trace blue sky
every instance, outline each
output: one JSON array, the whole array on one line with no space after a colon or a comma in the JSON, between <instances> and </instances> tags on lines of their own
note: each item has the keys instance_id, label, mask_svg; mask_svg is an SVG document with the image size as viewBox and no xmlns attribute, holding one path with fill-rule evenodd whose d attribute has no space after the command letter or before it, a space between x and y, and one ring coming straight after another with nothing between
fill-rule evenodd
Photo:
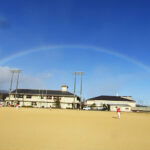
<instances>
[{"instance_id":1,"label":"blue sky","mask_svg":"<svg viewBox=\"0 0 150 150\"><path fill-rule=\"evenodd\" d=\"M122 1L118 0L25 0L0 0L0 69L1 73L0 78L1 89L8 89L10 77L9 69L14 68L19 68L23 70L20 80L20 88L60 89L61 84L68 84L70 92L73 92L73 71L84 71L85 73L83 83L83 97L87 98L100 95L113 95L117 92L121 95L129 95L133 96L135 100L150 104L150 83L150 69L144 69L150 67L149 55L150 57L150 46L149 42L150 36L150 17L149 1L139 0ZM37 50L42 47L50 47L55 46L58 48L48 48L45 50ZM80 81L80 77L78 77L77 88L79 94ZM23 55L22 52L29 52Z\"/></svg>"}]
</instances>

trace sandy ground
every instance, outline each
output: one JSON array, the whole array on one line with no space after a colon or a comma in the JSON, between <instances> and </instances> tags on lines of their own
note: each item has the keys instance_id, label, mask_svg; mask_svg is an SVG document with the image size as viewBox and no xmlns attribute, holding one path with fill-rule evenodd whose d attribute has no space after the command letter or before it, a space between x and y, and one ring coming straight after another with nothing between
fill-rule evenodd
<instances>
[{"instance_id":1,"label":"sandy ground","mask_svg":"<svg viewBox=\"0 0 150 150\"><path fill-rule=\"evenodd\" d=\"M17 110L14 108L0 108L0 150L142 150L150 150L150 113L121 113L121 119L116 119L116 112L102 112L71 110L56 110L40 109L20 108Z\"/></svg>"}]
</instances>

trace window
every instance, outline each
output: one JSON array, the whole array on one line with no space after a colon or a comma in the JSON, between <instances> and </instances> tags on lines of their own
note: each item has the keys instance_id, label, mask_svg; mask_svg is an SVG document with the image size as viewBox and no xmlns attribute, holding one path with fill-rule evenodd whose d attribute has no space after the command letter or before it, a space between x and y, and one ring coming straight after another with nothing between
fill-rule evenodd
<instances>
[{"instance_id":1,"label":"window","mask_svg":"<svg viewBox=\"0 0 150 150\"><path fill-rule=\"evenodd\" d=\"M127 110L129 110L129 108L124 108Z\"/></svg>"},{"instance_id":2,"label":"window","mask_svg":"<svg viewBox=\"0 0 150 150\"><path fill-rule=\"evenodd\" d=\"M54 96L54 100L61 100L61 98L56 96Z\"/></svg>"},{"instance_id":3,"label":"window","mask_svg":"<svg viewBox=\"0 0 150 150\"><path fill-rule=\"evenodd\" d=\"M52 96L47 96L47 99L52 99Z\"/></svg>"},{"instance_id":4,"label":"window","mask_svg":"<svg viewBox=\"0 0 150 150\"><path fill-rule=\"evenodd\" d=\"M23 98L24 95L16 94L14 94L14 98Z\"/></svg>"},{"instance_id":5,"label":"window","mask_svg":"<svg viewBox=\"0 0 150 150\"><path fill-rule=\"evenodd\" d=\"M17 95L17 98L23 98L23 95Z\"/></svg>"},{"instance_id":6,"label":"window","mask_svg":"<svg viewBox=\"0 0 150 150\"><path fill-rule=\"evenodd\" d=\"M26 98L32 98L32 96L31 95L27 95Z\"/></svg>"},{"instance_id":7,"label":"window","mask_svg":"<svg viewBox=\"0 0 150 150\"><path fill-rule=\"evenodd\" d=\"M37 102L32 102L32 105L36 106L37 104Z\"/></svg>"}]
</instances>

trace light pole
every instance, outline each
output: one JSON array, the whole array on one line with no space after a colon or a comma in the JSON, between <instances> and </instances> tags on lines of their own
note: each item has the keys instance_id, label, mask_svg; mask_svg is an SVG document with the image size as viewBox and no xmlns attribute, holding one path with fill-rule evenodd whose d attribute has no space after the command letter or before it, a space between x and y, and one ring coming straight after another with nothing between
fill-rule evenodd
<instances>
[{"instance_id":1,"label":"light pole","mask_svg":"<svg viewBox=\"0 0 150 150\"><path fill-rule=\"evenodd\" d=\"M10 96L12 88L13 80L14 75L15 71L14 70L10 70L12 75L11 76L10 86L9 93L9 102L10 100Z\"/></svg>"},{"instance_id":2,"label":"light pole","mask_svg":"<svg viewBox=\"0 0 150 150\"><path fill-rule=\"evenodd\" d=\"M17 96L17 102L18 100L17 93L19 80L19 76L21 72L21 70L16 70L17 75L18 73L17 77L16 90L15 101Z\"/></svg>"},{"instance_id":3,"label":"light pole","mask_svg":"<svg viewBox=\"0 0 150 150\"><path fill-rule=\"evenodd\" d=\"M82 100L82 78L84 74L84 72L80 72L81 77L81 81L80 94L80 108L81 110Z\"/></svg>"},{"instance_id":4,"label":"light pole","mask_svg":"<svg viewBox=\"0 0 150 150\"><path fill-rule=\"evenodd\" d=\"M74 96L73 109L75 109L75 102L76 90L76 72L74 72Z\"/></svg>"},{"instance_id":5,"label":"light pole","mask_svg":"<svg viewBox=\"0 0 150 150\"><path fill-rule=\"evenodd\" d=\"M12 89L13 81L15 72L16 74L17 72L17 79L16 86L15 99L16 102L17 91L19 82L19 75L21 72L21 70L10 70L12 75L11 78L10 86L9 95L9 103L10 101L10 96Z\"/></svg>"},{"instance_id":6,"label":"light pole","mask_svg":"<svg viewBox=\"0 0 150 150\"><path fill-rule=\"evenodd\" d=\"M76 75L81 75L81 80L80 93L80 108L81 110L82 97L82 78L84 74L84 72L74 72L74 77L75 75L74 80L74 104L73 105L75 110L75 103L76 89Z\"/></svg>"}]
</instances>

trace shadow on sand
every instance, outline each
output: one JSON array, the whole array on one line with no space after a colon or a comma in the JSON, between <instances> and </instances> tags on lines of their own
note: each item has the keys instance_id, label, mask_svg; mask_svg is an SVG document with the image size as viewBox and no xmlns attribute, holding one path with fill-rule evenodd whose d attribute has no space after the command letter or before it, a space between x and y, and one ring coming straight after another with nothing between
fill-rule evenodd
<instances>
[{"instance_id":1,"label":"shadow on sand","mask_svg":"<svg viewBox=\"0 0 150 150\"><path fill-rule=\"evenodd\" d=\"M111 118L118 119L120 119L118 117L114 116Z\"/></svg>"}]
</instances>

